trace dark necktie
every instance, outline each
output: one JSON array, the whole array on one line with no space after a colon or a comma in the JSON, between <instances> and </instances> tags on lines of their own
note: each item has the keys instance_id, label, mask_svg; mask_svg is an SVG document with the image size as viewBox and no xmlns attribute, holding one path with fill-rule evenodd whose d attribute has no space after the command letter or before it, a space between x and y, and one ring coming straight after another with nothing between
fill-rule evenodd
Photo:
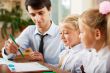
<instances>
[{"instance_id":1,"label":"dark necktie","mask_svg":"<svg viewBox=\"0 0 110 73\"><path fill-rule=\"evenodd\" d=\"M86 73L84 71L84 68L82 64L80 68L82 72L82 73Z\"/></svg>"},{"instance_id":2,"label":"dark necktie","mask_svg":"<svg viewBox=\"0 0 110 73\"><path fill-rule=\"evenodd\" d=\"M44 54L43 47L44 43L43 38L44 40L44 37L48 34L44 35L39 34L41 39L39 47L39 52L43 54L42 55Z\"/></svg>"}]
</instances>

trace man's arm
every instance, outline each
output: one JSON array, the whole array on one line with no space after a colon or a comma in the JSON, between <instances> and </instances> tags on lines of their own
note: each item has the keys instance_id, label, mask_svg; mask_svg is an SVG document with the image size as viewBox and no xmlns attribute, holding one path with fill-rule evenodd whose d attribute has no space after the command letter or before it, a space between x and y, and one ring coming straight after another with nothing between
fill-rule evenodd
<instances>
[{"instance_id":1,"label":"man's arm","mask_svg":"<svg viewBox=\"0 0 110 73\"><path fill-rule=\"evenodd\" d=\"M29 29L30 29L30 27L28 27L26 29L24 29L24 31L20 34L20 36L16 38L16 41L18 45L14 44L14 42L12 40L9 39L8 41L6 41L4 47L2 48L2 56L3 56L3 58L5 58L5 59L12 59L15 58L17 54L19 54L19 52L18 52L18 48L20 48L21 51L24 51L25 49L24 48L28 48L29 47L29 39L27 34L29 34ZM18 46L19 45L19 46Z\"/></svg>"},{"instance_id":2,"label":"man's arm","mask_svg":"<svg viewBox=\"0 0 110 73\"><path fill-rule=\"evenodd\" d=\"M3 47L2 50L2 56L4 59L13 60L16 56L16 54L10 53L12 54L7 54L7 53L5 49L5 47Z\"/></svg>"}]
</instances>

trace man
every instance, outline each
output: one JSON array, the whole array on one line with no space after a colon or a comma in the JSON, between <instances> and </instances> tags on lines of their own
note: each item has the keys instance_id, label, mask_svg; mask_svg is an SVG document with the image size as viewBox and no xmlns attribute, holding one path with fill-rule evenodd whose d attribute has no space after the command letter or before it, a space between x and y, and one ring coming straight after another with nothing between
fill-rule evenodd
<instances>
[{"instance_id":1,"label":"man","mask_svg":"<svg viewBox=\"0 0 110 73\"><path fill-rule=\"evenodd\" d=\"M29 15L35 24L35 25L28 26L21 34L16 40L17 43L22 51L26 49L27 48L32 48L33 52L30 55L30 59L36 61L40 61L38 60L44 61L44 59L46 63L53 64L58 64L58 58L59 54L63 49L62 50L63 45L60 40L60 38L58 28L51 20L50 16L51 10L51 4L50 0L26 0L25 3L26 8L29 14ZM16 54L20 53L18 51L18 46L13 43L15 42L11 42L13 41L9 39L6 43L3 49L2 48L2 53L3 57L9 59L13 59L16 55ZM44 38L42 41L40 35L44 35L43 38ZM38 48L40 47L38 46L43 47L43 51L39 51L42 49ZM41 40L43 44L42 46L40 46L41 44Z\"/></svg>"}]
</instances>

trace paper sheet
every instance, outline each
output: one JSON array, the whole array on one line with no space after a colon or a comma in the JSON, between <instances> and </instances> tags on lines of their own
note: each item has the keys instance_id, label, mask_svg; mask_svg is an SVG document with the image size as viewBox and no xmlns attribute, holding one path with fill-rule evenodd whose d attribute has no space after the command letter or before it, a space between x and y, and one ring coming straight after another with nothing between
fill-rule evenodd
<instances>
[{"instance_id":1,"label":"paper sheet","mask_svg":"<svg viewBox=\"0 0 110 73\"><path fill-rule=\"evenodd\" d=\"M11 71L14 72L25 72L38 71L48 71L50 70L46 67L37 62L30 62L22 63L18 63L11 61L10 61L6 59L0 58L0 64L6 64Z\"/></svg>"},{"instance_id":2,"label":"paper sheet","mask_svg":"<svg viewBox=\"0 0 110 73\"><path fill-rule=\"evenodd\" d=\"M9 69L13 72L24 72L37 71L46 71L50 70L46 67L36 62L29 62L27 63L12 63L14 64L14 68L16 69L11 69L11 68Z\"/></svg>"}]
</instances>

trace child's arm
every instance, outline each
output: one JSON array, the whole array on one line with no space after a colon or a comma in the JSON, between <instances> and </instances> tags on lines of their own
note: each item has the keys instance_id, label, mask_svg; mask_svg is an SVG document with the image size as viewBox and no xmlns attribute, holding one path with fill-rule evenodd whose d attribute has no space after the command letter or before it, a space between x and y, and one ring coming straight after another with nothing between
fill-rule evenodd
<instances>
[{"instance_id":1,"label":"child's arm","mask_svg":"<svg viewBox=\"0 0 110 73\"><path fill-rule=\"evenodd\" d=\"M59 68L57 68L53 66L46 63L42 64L46 66L49 68L49 69L57 73L71 73L66 71L65 71Z\"/></svg>"}]
</instances>

